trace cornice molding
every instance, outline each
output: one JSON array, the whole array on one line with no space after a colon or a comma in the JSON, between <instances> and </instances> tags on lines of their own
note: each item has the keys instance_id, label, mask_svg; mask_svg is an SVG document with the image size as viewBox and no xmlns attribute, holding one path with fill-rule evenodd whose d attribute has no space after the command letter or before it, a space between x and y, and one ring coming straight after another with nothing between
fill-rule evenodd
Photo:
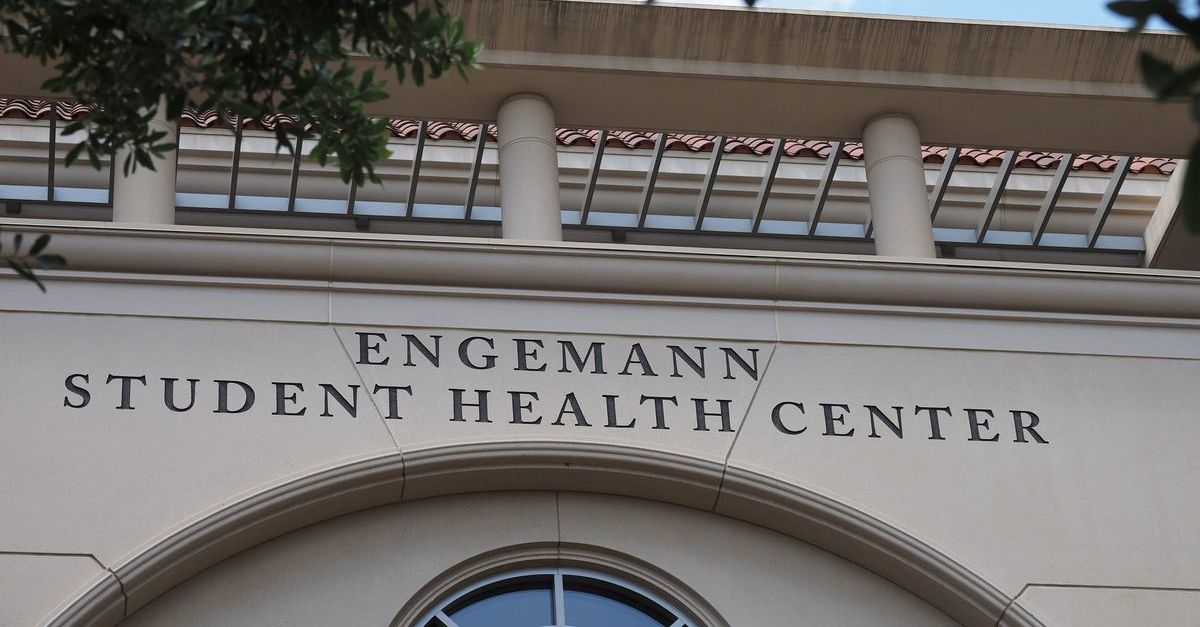
<instances>
[{"instance_id":1,"label":"cornice molding","mask_svg":"<svg viewBox=\"0 0 1200 627\"><path fill-rule=\"evenodd\" d=\"M73 276L88 272L139 275L189 276L306 281L327 284L377 284L753 300L779 304L809 302L949 309L1053 313L1175 319L1200 319L1200 275L1189 272L934 259L930 260L825 254L721 250L605 244L535 242L491 239L173 226L127 226L107 223L0 219L5 231L53 233L53 251L67 256Z\"/></svg>"}]
</instances>

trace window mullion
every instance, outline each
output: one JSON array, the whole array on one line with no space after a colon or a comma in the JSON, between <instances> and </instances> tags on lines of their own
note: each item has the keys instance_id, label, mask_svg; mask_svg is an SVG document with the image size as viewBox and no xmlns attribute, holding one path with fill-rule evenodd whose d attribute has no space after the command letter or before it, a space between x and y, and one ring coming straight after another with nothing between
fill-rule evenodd
<instances>
[{"instance_id":1,"label":"window mullion","mask_svg":"<svg viewBox=\"0 0 1200 627\"><path fill-rule=\"evenodd\" d=\"M458 625L447 615L442 611L438 611L435 616L445 627L458 627Z\"/></svg>"},{"instance_id":2,"label":"window mullion","mask_svg":"<svg viewBox=\"0 0 1200 627\"><path fill-rule=\"evenodd\" d=\"M553 581L553 587L554 623L555 627L566 627L565 612L565 595L562 571L555 570Z\"/></svg>"}]
</instances>

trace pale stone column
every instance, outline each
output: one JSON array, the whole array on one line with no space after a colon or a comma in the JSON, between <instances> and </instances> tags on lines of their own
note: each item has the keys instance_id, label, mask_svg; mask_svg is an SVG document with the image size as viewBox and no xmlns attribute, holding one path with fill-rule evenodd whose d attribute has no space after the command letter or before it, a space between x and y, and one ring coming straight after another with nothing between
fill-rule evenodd
<instances>
[{"instance_id":1,"label":"pale stone column","mask_svg":"<svg viewBox=\"0 0 1200 627\"><path fill-rule=\"evenodd\" d=\"M918 127L910 117L890 113L873 119L865 127L863 134L867 181L876 252L879 256L918 257L932 258L936 256Z\"/></svg>"},{"instance_id":2,"label":"pale stone column","mask_svg":"<svg viewBox=\"0 0 1200 627\"><path fill-rule=\"evenodd\" d=\"M171 224L175 222L175 204L177 151L170 151L154 159L155 171L140 165L126 177L124 173L124 161L131 150L123 149L114 156L112 167L116 168L113 183L113 222ZM167 121L165 113L165 100L159 103L157 115L150 121L151 130L165 131L167 141L176 141L177 123Z\"/></svg>"},{"instance_id":3,"label":"pale stone column","mask_svg":"<svg viewBox=\"0 0 1200 627\"><path fill-rule=\"evenodd\" d=\"M509 97L500 106L497 117L499 148L499 171L503 238L562 241L561 211L554 115L549 102L539 95L524 93Z\"/></svg>"}]
</instances>

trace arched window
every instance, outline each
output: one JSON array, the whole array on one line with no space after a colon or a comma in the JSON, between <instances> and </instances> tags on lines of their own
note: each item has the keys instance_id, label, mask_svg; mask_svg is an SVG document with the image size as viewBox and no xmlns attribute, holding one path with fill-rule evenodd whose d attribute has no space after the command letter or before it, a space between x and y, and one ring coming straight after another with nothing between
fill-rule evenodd
<instances>
[{"instance_id":1,"label":"arched window","mask_svg":"<svg viewBox=\"0 0 1200 627\"><path fill-rule=\"evenodd\" d=\"M491 578L459 591L430 611L416 624L420 627L611 627L617 625L624 627L702 627L655 595L608 576L586 571L570 569L540 569L519 571Z\"/></svg>"}]
</instances>

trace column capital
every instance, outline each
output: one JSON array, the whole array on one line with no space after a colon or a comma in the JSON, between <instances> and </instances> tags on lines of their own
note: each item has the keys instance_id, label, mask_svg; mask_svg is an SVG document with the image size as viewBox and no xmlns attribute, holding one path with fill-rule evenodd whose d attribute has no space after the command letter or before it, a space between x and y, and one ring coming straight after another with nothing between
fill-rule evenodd
<instances>
[{"instance_id":1,"label":"column capital","mask_svg":"<svg viewBox=\"0 0 1200 627\"><path fill-rule=\"evenodd\" d=\"M550 102L546 97L534 92L517 92L506 97L500 103L499 108L503 108L511 102L521 100L531 100L540 101L550 107Z\"/></svg>"},{"instance_id":2,"label":"column capital","mask_svg":"<svg viewBox=\"0 0 1200 627\"><path fill-rule=\"evenodd\" d=\"M879 121L880 121L890 118L897 118L911 122L915 125L915 119L912 115L898 111L889 111L876 114L868 118L863 125L864 129Z\"/></svg>"}]
</instances>

